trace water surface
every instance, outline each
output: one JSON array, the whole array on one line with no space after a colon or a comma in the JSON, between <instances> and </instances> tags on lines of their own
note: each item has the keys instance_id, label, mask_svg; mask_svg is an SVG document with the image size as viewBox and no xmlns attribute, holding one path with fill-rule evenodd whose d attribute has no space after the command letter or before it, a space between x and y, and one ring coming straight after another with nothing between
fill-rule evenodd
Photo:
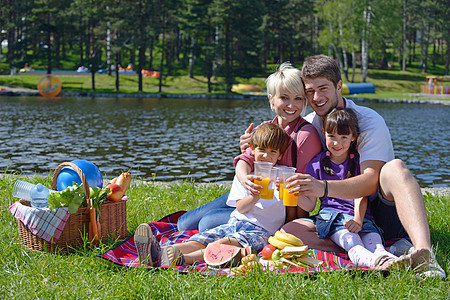
<instances>
[{"instance_id":1,"label":"water surface","mask_svg":"<svg viewBox=\"0 0 450 300\"><path fill-rule=\"evenodd\" d=\"M127 170L137 177L167 181L174 181L192 178L201 182L214 182L231 181L234 173L233 159L239 152L239 137L251 122L258 123L274 118L267 101L261 100L176 99L96 98L71 98L49 99L37 97L0 97L0 169L21 172L26 175L37 174L45 175L54 170L59 163L76 159L85 159L96 163L106 178L115 176ZM423 187L449 186L450 179L447 161L450 143L448 136L450 106L427 104L390 104L363 102L359 104L375 109L384 117L391 131L396 156L405 161Z\"/></svg>"}]
</instances>

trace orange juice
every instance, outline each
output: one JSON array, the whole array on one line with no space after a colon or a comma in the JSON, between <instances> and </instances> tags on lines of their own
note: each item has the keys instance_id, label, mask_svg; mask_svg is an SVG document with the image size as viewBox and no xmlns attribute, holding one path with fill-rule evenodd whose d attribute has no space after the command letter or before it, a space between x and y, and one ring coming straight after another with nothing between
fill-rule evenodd
<instances>
[{"instance_id":1,"label":"orange juice","mask_svg":"<svg viewBox=\"0 0 450 300\"><path fill-rule=\"evenodd\" d=\"M260 192L260 198L265 199L272 199L274 195L274 191L273 189L269 189L270 179L271 178L267 178L263 177L261 181L257 180L254 181L254 183L259 185L263 187L263 188Z\"/></svg>"},{"instance_id":2,"label":"orange juice","mask_svg":"<svg viewBox=\"0 0 450 300\"><path fill-rule=\"evenodd\" d=\"M291 189L283 189L283 205L288 206L297 206L298 198L299 197L294 194L290 194L289 191Z\"/></svg>"},{"instance_id":3,"label":"orange juice","mask_svg":"<svg viewBox=\"0 0 450 300\"><path fill-rule=\"evenodd\" d=\"M279 185L279 196L280 200L283 200L283 195L284 185L285 184L281 183Z\"/></svg>"}]
</instances>

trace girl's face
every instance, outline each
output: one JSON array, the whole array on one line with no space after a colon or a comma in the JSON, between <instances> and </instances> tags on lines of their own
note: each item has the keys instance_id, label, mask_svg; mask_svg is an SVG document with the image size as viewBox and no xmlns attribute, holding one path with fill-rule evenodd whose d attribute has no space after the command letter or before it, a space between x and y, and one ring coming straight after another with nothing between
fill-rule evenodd
<instances>
[{"instance_id":1,"label":"girl's face","mask_svg":"<svg viewBox=\"0 0 450 300\"><path fill-rule=\"evenodd\" d=\"M325 136L326 142L326 146L331 155L330 158L335 160L339 160L338 164L339 163L345 161L349 154L349 149L352 142L356 140L353 134L344 135L340 135L336 132L332 133L327 133L326 131Z\"/></svg>"},{"instance_id":2,"label":"girl's face","mask_svg":"<svg viewBox=\"0 0 450 300\"><path fill-rule=\"evenodd\" d=\"M252 153L254 156L256 161L271 162L274 166L281 157L281 154L279 150L272 149L268 148L256 147L254 150L252 147Z\"/></svg>"},{"instance_id":3,"label":"girl's face","mask_svg":"<svg viewBox=\"0 0 450 300\"><path fill-rule=\"evenodd\" d=\"M271 96L269 100L273 111L277 114L278 122L283 128L289 124L297 119L303 110L306 100L305 96L300 94L291 93L286 90L280 90L275 96Z\"/></svg>"}]
</instances>

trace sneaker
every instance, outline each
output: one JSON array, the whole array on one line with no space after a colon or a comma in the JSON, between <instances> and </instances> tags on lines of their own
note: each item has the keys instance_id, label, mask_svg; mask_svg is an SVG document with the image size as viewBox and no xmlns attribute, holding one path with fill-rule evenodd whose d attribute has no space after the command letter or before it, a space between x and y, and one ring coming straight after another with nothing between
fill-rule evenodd
<instances>
[{"instance_id":1,"label":"sneaker","mask_svg":"<svg viewBox=\"0 0 450 300\"><path fill-rule=\"evenodd\" d=\"M396 259L388 255L382 255L377 258L371 268L376 269L374 270L386 271L390 270L395 262Z\"/></svg>"},{"instance_id":2,"label":"sneaker","mask_svg":"<svg viewBox=\"0 0 450 300\"><path fill-rule=\"evenodd\" d=\"M138 226L135 232L134 239L135 246L138 253L139 260L140 264L151 266L159 266L160 261L161 257L161 248L155 238L150 227L147 223L143 223Z\"/></svg>"},{"instance_id":3,"label":"sneaker","mask_svg":"<svg viewBox=\"0 0 450 300\"><path fill-rule=\"evenodd\" d=\"M160 265L163 266L170 266L172 265L176 266L180 266L184 265L185 261L182 252L176 247L172 245L168 245L170 246L165 246L162 250L161 261Z\"/></svg>"},{"instance_id":4,"label":"sneaker","mask_svg":"<svg viewBox=\"0 0 450 300\"><path fill-rule=\"evenodd\" d=\"M389 249L389 252L399 257L403 255L408 254L410 249L414 247L413 246L411 242L407 239L406 238L402 238L394 243Z\"/></svg>"},{"instance_id":5,"label":"sneaker","mask_svg":"<svg viewBox=\"0 0 450 300\"><path fill-rule=\"evenodd\" d=\"M433 252L429 251L430 255L430 257L429 262L427 266L423 268L423 272L418 272L415 276L419 278L440 277L441 279L445 279L446 278L446 274L442 267L439 265ZM411 252L415 251L411 247L410 252Z\"/></svg>"}]
</instances>

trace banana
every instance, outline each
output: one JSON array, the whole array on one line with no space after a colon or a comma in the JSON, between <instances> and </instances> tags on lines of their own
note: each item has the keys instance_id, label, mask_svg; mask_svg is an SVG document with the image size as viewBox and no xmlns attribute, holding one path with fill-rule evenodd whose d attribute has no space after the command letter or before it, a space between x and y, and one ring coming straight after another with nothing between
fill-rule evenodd
<instances>
[{"instance_id":1,"label":"banana","mask_svg":"<svg viewBox=\"0 0 450 300\"><path fill-rule=\"evenodd\" d=\"M270 236L268 240L270 244L281 250L285 248L286 247L291 246L289 247L295 246L295 245L288 243L285 242L280 240L273 236Z\"/></svg>"},{"instance_id":2,"label":"banana","mask_svg":"<svg viewBox=\"0 0 450 300\"><path fill-rule=\"evenodd\" d=\"M303 246L304 244L301 239L300 239L293 235L288 233L283 233L279 231L278 231L275 233L275 237L279 240L283 242L291 244L295 246Z\"/></svg>"}]
</instances>

